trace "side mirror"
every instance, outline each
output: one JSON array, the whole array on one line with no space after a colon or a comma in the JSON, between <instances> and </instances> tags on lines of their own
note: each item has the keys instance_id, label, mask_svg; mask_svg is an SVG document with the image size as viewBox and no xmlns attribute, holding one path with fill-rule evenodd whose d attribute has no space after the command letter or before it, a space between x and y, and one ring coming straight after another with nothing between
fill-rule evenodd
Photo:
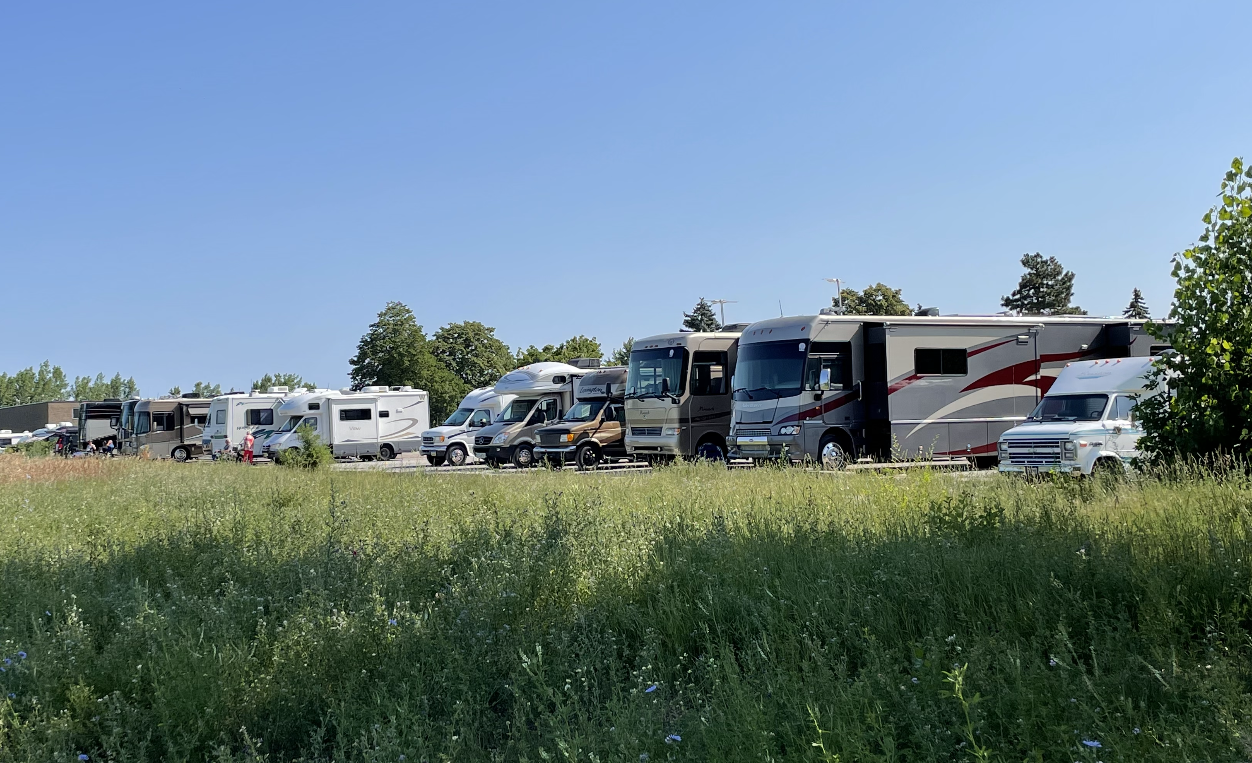
<instances>
[{"instance_id":1,"label":"side mirror","mask_svg":"<svg viewBox=\"0 0 1252 763\"><path fill-rule=\"evenodd\" d=\"M661 384L661 394L670 394L670 385L668 377L663 377Z\"/></svg>"},{"instance_id":2,"label":"side mirror","mask_svg":"<svg viewBox=\"0 0 1252 763\"><path fill-rule=\"evenodd\" d=\"M819 388L824 390L829 388L831 375L829 368L822 368L819 374Z\"/></svg>"}]
</instances>

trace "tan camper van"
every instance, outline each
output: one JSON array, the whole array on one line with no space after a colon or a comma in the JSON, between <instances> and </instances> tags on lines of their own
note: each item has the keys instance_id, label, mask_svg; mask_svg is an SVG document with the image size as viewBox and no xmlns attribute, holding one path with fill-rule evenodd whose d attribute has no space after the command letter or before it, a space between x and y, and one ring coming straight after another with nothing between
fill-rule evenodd
<instances>
[{"instance_id":1,"label":"tan camper van","mask_svg":"<svg viewBox=\"0 0 1252 763\"><path fill-rule=\"evenodd\" d=\"M627 372L627 367L600 369L582 378L578 385L576 401L556 424L539 429L536 433L538 442L534 449L535 458L558 467L572 462L581 470L593 469L601 463L628 457L625 446L624 431L625 420L624 395Z\"/></svg>"},{"instance_id":2,"label":"tan camper van","mask_svg":"<svg viewBox=\"0 0 1252 763\"><path fill-rule=\"evenodd\" d=\"M123 453L133 455L147 454L151 458L170 458L181 463L203 454L202 436L206 423L211 399L182 397L139 401L135 408L132 434L123 444Z\"/></svg>"}]
</instances>

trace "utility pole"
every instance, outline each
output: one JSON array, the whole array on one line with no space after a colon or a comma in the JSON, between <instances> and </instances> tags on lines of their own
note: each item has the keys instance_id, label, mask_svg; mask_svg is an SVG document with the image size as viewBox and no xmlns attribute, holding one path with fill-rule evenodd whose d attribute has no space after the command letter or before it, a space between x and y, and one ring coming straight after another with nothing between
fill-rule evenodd
<instances>
[{"instance_id":1,"label":"utility pole","mask_svg":"<svg viewBox=\"0 0 1252 763\"><path fill-rule=\"evenodd\" d=\"M824 281L836 284L836 295L837 303L835 309L836 313L840 315L844 314L845 308L842 299L842 295L841 280L837 278L825 278Z\"/></svg>"},{"instance_id":2,"label":"utility pole","mask_svg":"<svg viewBox=\"0 0 1252 763\"><path fill-rule=\"evenodd\" d=\"M720 310L721 323L724 327L725 323L724 305L737 303L738 301L721 299L712 299L707 301L711 304L718 305Z\"/></svg>"}]
</instances>

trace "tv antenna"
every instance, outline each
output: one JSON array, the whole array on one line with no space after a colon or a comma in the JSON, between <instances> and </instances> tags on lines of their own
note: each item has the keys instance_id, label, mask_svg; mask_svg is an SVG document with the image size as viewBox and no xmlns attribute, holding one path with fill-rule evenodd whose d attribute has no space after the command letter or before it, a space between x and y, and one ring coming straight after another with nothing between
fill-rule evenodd
<instances>
[{"instance_id":1,"label":"tv antenna","mask_svg":"<svg viewBox=\"0 0 1252 763\"><path fill-rule=\"evenodd\" d=\"M725 326L724 304L734 304L738 302L734 300L716 299L712 299L707 301L714 305L718 305L720 310L721 323Z\"/></svg>"},{"instance_id":2,"label":"tv antenna","mask_svg":"<svg viewBox=\"0 0 1252 763\"><path fill-rule=\"evenodd\" d=\"M837 278L825 278L824 280L829 283L834 283L836 286L836 305L834 309L837 314L841 315L845 313L845 307L843 303L842 296L841 280Z\"/></svg>"}]
</instances>

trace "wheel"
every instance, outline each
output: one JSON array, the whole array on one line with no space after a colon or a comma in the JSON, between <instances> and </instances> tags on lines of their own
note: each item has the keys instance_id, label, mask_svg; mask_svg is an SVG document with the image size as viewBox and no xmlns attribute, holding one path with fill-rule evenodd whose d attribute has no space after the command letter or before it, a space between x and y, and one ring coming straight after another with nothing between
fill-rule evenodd
<instances>
[{"instance_id":1,"label":"wheel","mask_svg":"<svg viewBox=\"0 0 1252 763\"><path fill-rule=\"evenodd\" d=\"M822 469L831 470L843 470L847 464L847 455L843 447L833 435L827 435L820 443L819 451Z\"/></svg>"},{"instance_id":2,"label":"wheel","mask_svg":"<svg viewBox=\"0 0 1252 763\"><path fill-rule=\"evenodd\" d=\"M531 468L534 464L534 456L532 446L528 445L520 445L514 452L512 460L514 465L519 468Z\"/></svg>"},{"instance_id":3,"label":"wheel","mask_svg":"<svg viewBox=\"0 0 1252 763\"><path fill-rule=\"evenodd\" d=\"M699 445L696 455L697 460L705 460L715 462L724 462L727 460L725 450L722 445L714 441L710 441Z\"/></svg>"},{"instance_id":4,"label":"wheel","mask_svg":"<svg viewBox=\"0 0 1252 763\"><path fill-rule=\"evenodd\" d=\"M467 460L467 453L464 447L457 445L451 445L446 452L446 461L449 466L463 466Z\"/></svg>"},{"instance_id":5,"label":"wheel","mask_svg":"<svg viewBox=\"0 0 1252 763\"><path fill-rule=\"evenodd\" d=\"M386 444L380 445L379 454L379 459L382 461L391 461L395 456L395 451L392 445Z\"/></svg>"},{"instance_id":6,"label":"wheel","mask_svg":"<svg viewBox=\"0 0 1252 763\"><path fill-rule=\"evenodd\" d=\"M1126 476L1125 468L1118 460L1108 457L1097 460L1093 466L1091 475L1093 478L1113 481L1118 481L1122 479Z\"/></svg>"},{"instance_id":7,"label":"wheel","mask_svg":"<svg viewBox=\"0 0 1252 763\"><path fill-rule=\"evenodd\" d=\"M575 462L578 470L594 470L600 462L601 458L599 453L593 445L586 444L579 447L576 453Z\"/></svg>"},{"instance_id":8,"label":"wheel","mask_svg":"<svg viewBox=\"0 0 1252 763\"><path fill-rule=\"evenodd\" d=\"M437 467L442 466L445 462L445 457L443 456L428 455L427 457L428 463L432 466Z\"/></svg>"},{"instance_id":9,"label":"wheel","mask_svg":"<svg viewBox=\"0 0 1252 763\"><path fill-rule=\"evenodd\" d=\"M180 445L174 449L171 454L171 458L175 461L181 463L188 461L190 457L189 449Z\"/></svg>"}]
</instances>

